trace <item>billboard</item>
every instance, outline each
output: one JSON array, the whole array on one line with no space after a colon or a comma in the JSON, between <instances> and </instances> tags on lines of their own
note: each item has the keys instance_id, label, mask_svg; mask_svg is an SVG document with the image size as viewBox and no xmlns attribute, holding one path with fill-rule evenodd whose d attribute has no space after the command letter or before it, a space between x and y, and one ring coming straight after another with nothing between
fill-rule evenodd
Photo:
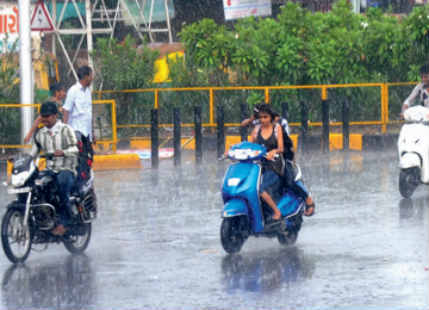
<instances>
[{"instance_id":1,"label":"billboard","mask_svg":"<svg viewBox=\"0 0 429 310\"><path fill-rule=\"evenodd\" d=\"M225 20L230 20L248 17L251 16L272 16L271 0L223 0L224 12L225 16Z\"/></svg>"},{"instance_id":2,"label":"billboard","mask_svg":"<svg viewBox=\"0 0 429 310\"><path fill-rule=\"evenodd\" d=\"M16 5L6 4L0 4L0 53L7 49L11 49L18 39L19 37L19 19L18 8Z\"/></svg>"}]
</instances>

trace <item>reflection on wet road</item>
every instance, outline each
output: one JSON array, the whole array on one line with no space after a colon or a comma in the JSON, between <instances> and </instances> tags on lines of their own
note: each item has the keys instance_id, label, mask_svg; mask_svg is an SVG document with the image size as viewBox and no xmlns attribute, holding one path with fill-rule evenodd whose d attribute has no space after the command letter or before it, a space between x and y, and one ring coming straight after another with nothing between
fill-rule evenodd
<instances>
[{"instance_id":1,"label":"reflection on wet road","mask_svg":"<svg viewBox=\"0 0 429 310\"><path fill-rule=\"evenodd\" d=\"M295 246L283 247L275 239L249 238L238 255L228 256L222 249L219 239L220 213L222 206L220 186L228 162L217 162L209 155L200 168L185 157L181 168L174 168L171 161L162 161L159 170L97 172L96 185L99 201L100 215L94 226L92 239L85 256L72 256L60 245L53 245L43 252L33 252L24 266L13 267L1 253L0 258L0 272L2 284L0 309L244 309L423 309L429 309L428 233L429 229L429 195L427 187L420 187L411 199L402 199L398 191L398 174L396 152L379 153L324 154L317 153L299 159L306 180L316 200L317 214L311 218L306 218ZM2 200L10 199L2 187L0 194Z\"/></svg>"}]
</instances>

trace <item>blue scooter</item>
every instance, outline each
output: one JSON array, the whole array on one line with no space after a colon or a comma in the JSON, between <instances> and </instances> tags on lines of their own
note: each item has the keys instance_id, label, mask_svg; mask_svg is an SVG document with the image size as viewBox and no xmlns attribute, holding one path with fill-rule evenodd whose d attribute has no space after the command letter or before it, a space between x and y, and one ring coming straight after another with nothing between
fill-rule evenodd
<instances>
[{"instance_id":1,"label":"blue scooter","mask_svg":"<svg viewBox=\"0 0 429 310\"><path fill-rule=\"evenodd\" d=\"M242 142L231 147L227 155L229 159L237 162L232 164L227 170L223 181L222 196L224 204L220 234L222 246L227 253L238 253L248 236L255 236L276 237L281 244L288 245L295 243L301 226L305 203L302 198L296 196L292 191L280 188L278 194L273 197L282 215L282 221L271 221L272 211L267 204L260 199L259 191L262 175L261 161L267 153L266 148L261 145L248 142ZM295 182L302 182L300 168L296 164L295 169Z\"/></svg>"}]
</instances>

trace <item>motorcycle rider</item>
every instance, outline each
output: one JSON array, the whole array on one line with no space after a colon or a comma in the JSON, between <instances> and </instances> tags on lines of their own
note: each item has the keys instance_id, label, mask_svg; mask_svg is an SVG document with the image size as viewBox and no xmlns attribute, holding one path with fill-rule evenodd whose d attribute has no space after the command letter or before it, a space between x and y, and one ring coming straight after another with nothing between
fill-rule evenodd
<instances>
[{"instance_id":1,"label":"motorcycle rider","mask_svg":"<svg viewBox=\"0 0 429 310\"><path fill-rule=\"evenodd\" d=\"M404 111L415 103L415 99L419 98L420 104L426 107L429 107L429 64L424 64L426 65L421 66L420 71L421 82L415 86L413 90L404 102L402 106L401 116L403 116Z\"/></svg>"},{"instance_id":2,"label":"motorcycle rider","mask_svg":"<svg viewBox=\"0 0 429 310\"><path fill-rule=\"evenodd\" d=\"M53 158L46 158L46 168L54 172L56 177L60 198L59 219L59 224L51 231L55 235L63 235L66 231L65 225L67 224L71 213L71 208L69 198L73 187L76 181L76 174L78 155L77 139L73 129L68 125L57 119L58 109L56 103L51 101L43 102L40 110L41 122L44 126L37 131L34 137L34 142L30 155L35 158L41 151L48 154L54 154Z\"/></svg>"}]
</instances>

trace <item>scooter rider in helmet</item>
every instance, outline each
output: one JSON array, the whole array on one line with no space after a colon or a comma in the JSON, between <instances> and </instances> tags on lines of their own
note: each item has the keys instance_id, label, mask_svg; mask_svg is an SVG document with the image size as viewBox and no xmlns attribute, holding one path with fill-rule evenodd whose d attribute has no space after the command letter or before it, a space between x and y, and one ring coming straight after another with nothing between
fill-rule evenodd
<instances>
[{"instance_id":1,"label":"scooter rider in helmet","mask_svg":"<svg viewBox=\"0 0 429 310\"><path fill-rule=\"evenodd\" d=\"M411 93L404 102L402 106L402 115L406 109L415 104L416 99L418 99L420 104L426 107L429 107L429 65L425 64L420 68L420 72L421 82L417 84Z\"/></svg>"},{"instance_id":2,"label":"scooter rider in helmet","mask_svg":"<svg viewBox=\"0 0 429 310\"><path fill-rule=\"evenodd\" d=\"M77 141L73 128L57 119L58 108L56 102L47 101L42 104L40 110L41 122L44 126L35 133L33 146L30 154L33 158L42 151L45 153L54 155L54 158L46 158L46 168L53 171L55 174L59 192L60 200L59 217L59 225L52 230L53 235L63 235L66 230L65 226L68 222L71 211L69 199L72 189L76 181L76 172L78 156L79 151L77 145Z\"/></svg>"}]
</instances>

